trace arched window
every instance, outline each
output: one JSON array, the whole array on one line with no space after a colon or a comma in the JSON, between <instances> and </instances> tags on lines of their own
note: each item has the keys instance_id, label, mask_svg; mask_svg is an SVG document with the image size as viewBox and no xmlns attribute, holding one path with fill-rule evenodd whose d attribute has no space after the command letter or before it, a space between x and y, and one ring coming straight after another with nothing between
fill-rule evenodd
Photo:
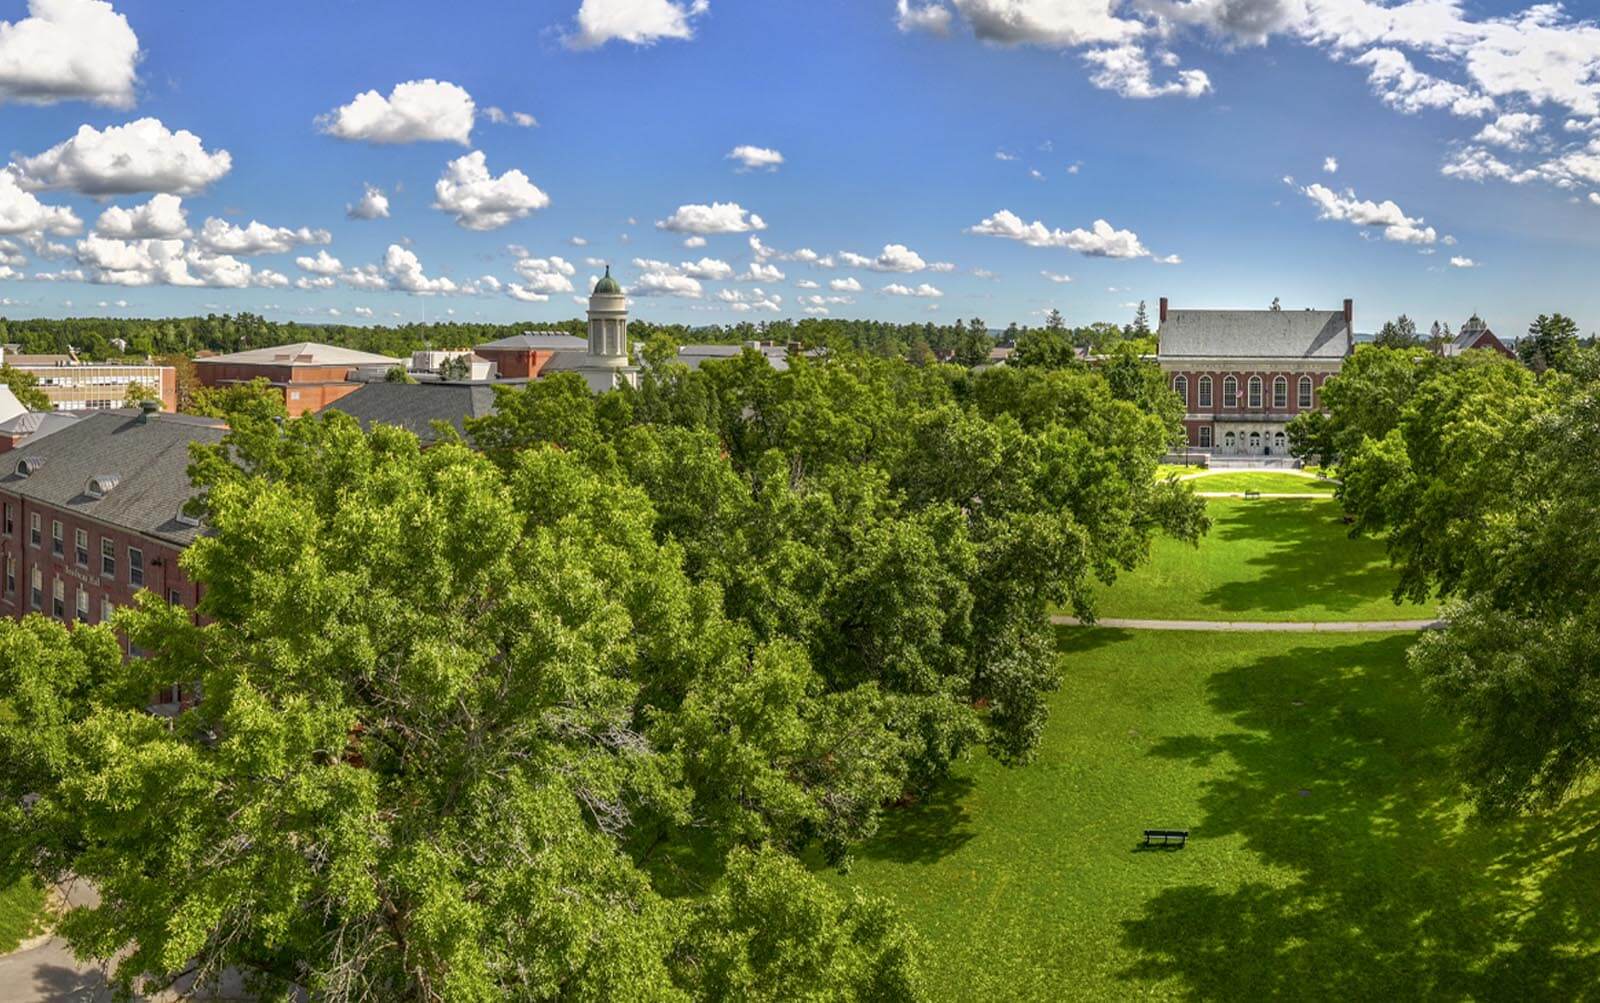
<instances>
[{"instance_id":1,"label":"arched window","mask_svg":"<svg viewBox=\"0 0 1600 1003\"><path fill-rule=\"evenodd\" d=\"M1274 434L1274 446L1280 450L1284 448L1286 444L1286 438L1285 433L1280 431Z\"/></svg>"},{"instance_id":2,"label":"arched window","mask_svg":"<svg viewBox=\"0 0 1600 1003\"><path fill-rule=\"evenodd\" d=\"M1227 408L1233 408L1238 406L1238 384L1235 376L1229 375L1223 380L1223 406Z\"/></svg>"},{"instance_id":3,"label":"arched window","mask_svg":"<svg viewBox=\"0 0 1600 1003\"><path fill-rule=\"evenodd\" d=\"M1273 409L1282 410L1288 408L1288 381L1284 376L1279 376L1274 379L1273 392Z\"/></svg>"},{"instance_id":4,"label":"arched window","mask_svg":"<svg viewBox=\"0 0 1600 1003\"><path fill-rule=\"evenodd\" d=\"M1249 446L1252 451L1259 451L1261 444L1259 432L1251 432L1249 435Z\"/></svg>"},{"instance_id":5,"label":"arched window","mask_svg":"<svg viewBox=\"0 0 1600 1003\"><path fill-rule=\"evenodd\" d=\"M1299 379L1298 388L1298 407L1302 410L1307 410L1313 408L1313 383L1311 377L1303 376Z\"/></svg>"},{"instance_id":6,"label":"arched window","mask_svg":"<svg viewBox=\"0 0 1600 1003\"><path fill-rule=\"evenodd\" d=\"M1212 379L1208 374L1199 378L1197 390L1199 408L1210 408L1213 404Z\"/></svg>"},{"instance_id":7,"label":"arched window","mask_svg":"<svg viewBox=\"0 0 1600 1003\"><path fill-rule=\"evenodd\" d=\"M1249 380L1248 387L1248 407L1254 409L1258 409L1262 407L1262 396L1263 386L1260 377L1256 376L1252 376Z\"/></svg>"},{"instance_id":8,"label":"arched window","mask_svg":"<svg viewBox=\"0 0 1600 1003\"><path fill-rule=\"evenodd\" d=\"M1233 449L1236 445L1236 437L1234 432L1230 431L1224 435L1224 444L1227 449Z\"/></svg>"},{"instance_id":9,"label":"arched window","mask_svg":"<svg viewBox=\"0 0 1600 1003\"><path fill-rule=\"evenodd\" d=\"M1188 408L1188 382L1185 376L1179 375L1173 379L1173 391L1183 399L1185 408Z\"/></svg>"}]
</instances>

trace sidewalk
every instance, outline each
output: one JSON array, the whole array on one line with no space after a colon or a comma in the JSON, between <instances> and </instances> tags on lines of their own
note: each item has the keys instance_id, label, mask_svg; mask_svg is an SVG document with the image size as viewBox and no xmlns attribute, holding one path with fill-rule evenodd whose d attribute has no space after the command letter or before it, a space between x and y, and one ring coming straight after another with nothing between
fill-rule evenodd
<instances>
[{"instance_id":1,"label":"sidewalk","mask_svg":"<svg viewBox=\"0 0 1600 1003\"><path fill-rule=\"evenodd\" d=\"M1445 622L1441 620L1417 620L1301 622L1178 620L1126 619L1103 618L1089 626L1118 629L1147 630L1226 632L1312 633L1407 632L1444 628ZM1050 619L1054 625L1085 626L1077 617L1057 615Z\"/></svg>"}]
</instances>

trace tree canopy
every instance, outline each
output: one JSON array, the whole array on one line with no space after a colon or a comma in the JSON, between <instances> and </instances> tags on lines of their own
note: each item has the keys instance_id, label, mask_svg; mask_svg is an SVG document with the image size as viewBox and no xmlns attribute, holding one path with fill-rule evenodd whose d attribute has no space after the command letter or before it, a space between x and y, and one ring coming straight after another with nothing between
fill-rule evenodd
<instances>
[{"instance_id":1,"label":"tree canopy","mask_svg":"<svg viewBox=\"0 0 1600 1003\"><path fill-rule=\"evenodd\" d=\"M192 470L207 531L182 557L186 574L204 585L198 621L147 592L115 624L147 657L124 661L112 630L32 619L0 625L0 686L16 695L14 720L0 720L0 877L81 875L98 885L104 905L69 913L62 930L80 952L110 958L124 986L239 968L271 989L350 999L906 999L920 995L916 940L883 903L833 894L795 859L812 849L841 866L897 799L928 789L975 747L1023 764L1036 746L1061 675L1048 616L1059 605L1093 617L1093 586L1141 562L1158 530L1194 540L1208 524L1190 490L1153 474L1175 425L1170 390L1135 353L1105 371L914 366L847 350L791 356L781 372L755 351L690 370L656 339L645 347L642 386L596 396L571 372L497 392L498 411L424 452L409 432L381 426L366 434L348 415L236 422L222 445L197 449ZM146 695L178 679L204 697L168 722L143 713ZM258 387L233 412L257 419Z\"/></svg>"}]
</instances>

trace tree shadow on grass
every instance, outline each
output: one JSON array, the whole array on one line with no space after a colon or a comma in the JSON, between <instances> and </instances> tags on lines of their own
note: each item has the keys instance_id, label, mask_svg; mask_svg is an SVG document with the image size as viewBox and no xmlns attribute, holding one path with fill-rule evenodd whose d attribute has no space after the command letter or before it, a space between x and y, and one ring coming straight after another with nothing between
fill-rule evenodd
<instances>
[{"instance_id":1,"label":"tree shadow on grass","mask_svg":"<svg viewBox=\"0 0 1600 1003\"><path fill-rule=\"evenodd\" d=\"M876 835L857 850L858 856L904 863L933 863L963 847L975 834L965 803L975 784L969 777L955 776L943 781L917 803L894 807L885 812Z\"/></svg>"},{"instance_id":2,"label":"tree shadow on grass","mask_svg":"<svg viewBox=\"0 0 1600 1003\"><path fill-rule=\"evenodd\" d=\"M1215 738L1173 737L1151 751L1156 756L1203 765L1218 773L1201 791L1202 820L1186 852L1228 854L1231 838L1282 876L1226 888L1218 882L1170 888L1147 902L1142 916L1124 923L1123 940L1140 958L1120 975L1131 982L1173 981L1185 998L1204 1000L1262 999L1600 999L1600 791L1574 800L1552 816L1489 821L1470 816L1447 762L1454 734L1448 722L1429 710L1402 657L1408 638L1386 638L1355 645L1299 649L1213 676L1209 702L1243 730Z\"/></svg>"},{"instance_id":3,"label":"tree shadow on grass","mask_svg":"<svg viewBox=\"0 0 1600 1003\"><path fill-rule=\"evenodd\" d=\"M1216 522L1211 535L1220 541L1270 541L1270 550L1242 562L1249 579L1221 583L1201 597L1205 605L1223 612L1271 611L1286 612L1316 605L1335 612L1347 612L1388 596L1397 579L1382 550L1370 539L1347 539L1338 504L1320 501L1274 500L1236 506Z\"/></svg>"},{"instance_id":4,"label":"tree shadow on grass","mask_svg":"<svg viewBox=\"0 0 1600 1003\"><path fill-rule=\"evenodd\" d=\"M1055 630L1056 634L1056 651L1062 655L1079 655L1132 640L1138 632L1130 629L1087 626L1057 626Z\"/></svg>"}]
</instances>

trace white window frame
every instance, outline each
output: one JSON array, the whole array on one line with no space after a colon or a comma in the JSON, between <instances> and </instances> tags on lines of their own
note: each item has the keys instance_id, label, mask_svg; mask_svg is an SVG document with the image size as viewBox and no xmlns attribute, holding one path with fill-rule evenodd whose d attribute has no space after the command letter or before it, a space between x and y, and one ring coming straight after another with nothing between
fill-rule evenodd
<instances>
[{"instance_id":1,"label":"white window frame","mask_svg":"<svg viewBox=\"0 0 1600 1003\"><path fill-rule=\"evenodd\" d=\"M1252 409L1261 409L1263 405L1263 382L1259 376L1251 376L1247 385L1247 408Z\"/></svg>"},{"instance_id":2,"label":"white window frame","mask_svg":"<svg viewBox=\"0 0 1600 1003\"><path fill-rule=\"evenodd\" d=\"M1298 407L1302 410L1308 410L1314 408L1314 384L1310 376L1303 376L1299 378L1298 389Z\"/></svg>"},{"instance_id":3,"label":"white window frame","mask_svg":"<svg viewBox=\"0 0 1600 1003\"><path fill-rule=\"evenodd\" d=\"M1197 388L1197 407L1202 408L1209 408L1213 406L1213 386L1211 376L1204 375L1199 378Z\"/></svg>"}]
</instances>

